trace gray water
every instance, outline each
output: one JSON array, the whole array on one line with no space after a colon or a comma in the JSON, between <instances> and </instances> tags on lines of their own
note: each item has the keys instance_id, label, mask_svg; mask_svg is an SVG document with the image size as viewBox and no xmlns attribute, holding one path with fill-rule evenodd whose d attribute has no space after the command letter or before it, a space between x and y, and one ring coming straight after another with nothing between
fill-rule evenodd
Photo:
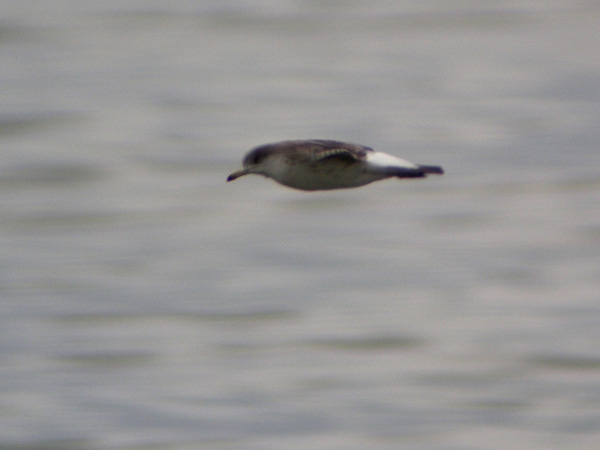
<instances>
[{"instance_id":1,"label":"gray water","mask_svg":"<svg viewBox=\"0 0 600 450\"><path fill-rule=\"evenodd\" d=\"M600 444L600 8L595 1L430 1L422 2L168 1L3 1L0 16L0 449L596 449ZM315 193L297 192L255 175L224 183L249 147L290 138L334 138L364 144L419 163L443 165L447 175L416 181L387 180L358 189Z\"/></svg>"}]
</instances>

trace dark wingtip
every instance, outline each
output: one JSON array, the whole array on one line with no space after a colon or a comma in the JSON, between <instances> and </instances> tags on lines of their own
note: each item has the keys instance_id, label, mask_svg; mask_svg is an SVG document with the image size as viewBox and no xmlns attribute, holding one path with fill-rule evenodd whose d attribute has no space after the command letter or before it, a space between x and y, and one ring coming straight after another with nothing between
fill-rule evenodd
<instances>
[{"instance_id":1,"label":"dark wingtip","mask_svg":"<svg viewBox=\"0 0 600 450\"><path fill-rule=\"evenodd\" d=\"M421 165L417 166L426 174L436 174L440 175L444 174L444 170L441 166Z\"/></svg>"}]
</instances>

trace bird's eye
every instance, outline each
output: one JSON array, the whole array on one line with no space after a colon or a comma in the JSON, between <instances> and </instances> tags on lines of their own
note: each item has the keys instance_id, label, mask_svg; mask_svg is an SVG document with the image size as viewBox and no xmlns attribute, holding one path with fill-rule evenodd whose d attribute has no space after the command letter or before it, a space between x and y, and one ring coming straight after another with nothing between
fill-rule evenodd
<instances>
[{"instance_id":1,"label":"bird's eye","mask_svg":"<svg viewBox=\"0 0 600 450\"><path fill-rule=\"evenodd\" d=\"M265 152L264 149L259 148L252 151L246 156L244 161L244 165L257 165L262 164L268 155L268 152Z\"/></svg>"},{"instance_id":2,"label":"bird's eye","mask_svg":"<svg viewBox=\"0 0 600 450\"><path fill-rule=\"evenodd\" d=\"M266 156L267 155L263 152L255 152L251 157L251 162L254 166L263 162Z\"/></svg>"}]
</instances>

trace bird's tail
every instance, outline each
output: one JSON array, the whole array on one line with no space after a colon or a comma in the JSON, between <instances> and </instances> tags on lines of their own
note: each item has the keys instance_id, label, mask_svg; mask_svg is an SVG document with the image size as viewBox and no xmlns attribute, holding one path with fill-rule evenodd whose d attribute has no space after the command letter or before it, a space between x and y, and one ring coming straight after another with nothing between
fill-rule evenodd
<instances>
[{"instance_id":1,"label":"bird's tail","mask_svg":"<svg viewBox=\"0 0 600 450\"><path fill-rule=\"evenodd\" d=\"M444 173L442 167L438 166L423 165L419 165L416 167L394 167L389 169L388 172L391 176L394 176L400 178L420 178L425 177L429 174L436 174L440 175Z\"/></svg>"},{"instance_id":2,"label":"bird's tail","mask_svg":"<svg viewBox=\"0 0 600 450\"><path fill-rule=\"evenodd\" d=\"M418 168L425 174L436 174L440 175L444 174L444 170L441 166L423 165L418 165Z\"/></svg>"}]
</instances>

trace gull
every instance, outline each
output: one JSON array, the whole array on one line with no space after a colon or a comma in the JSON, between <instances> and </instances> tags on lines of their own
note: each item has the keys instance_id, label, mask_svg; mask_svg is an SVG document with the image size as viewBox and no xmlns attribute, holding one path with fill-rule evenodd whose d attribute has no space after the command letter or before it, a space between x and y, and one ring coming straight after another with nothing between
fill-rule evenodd
<instances>
[{"instance_id":1,"label":"gull","mask_svg":"<svg viewBox=\"0 0 600 450\"><path fill-rule=\"evenodd\" d=\"M270 178L283 185L304 191L326 190L359 187L380 180L391 178L422 178L430 174L444 174L442 167L438 166L415 164L392 155L374 150L365 146L332 140L313 139L315 140L291 140L262 145L250 150L243 159L243 168L230 174L226 181L231 181L248 174L258 174Z\"/></svg>"}]
</instances>

